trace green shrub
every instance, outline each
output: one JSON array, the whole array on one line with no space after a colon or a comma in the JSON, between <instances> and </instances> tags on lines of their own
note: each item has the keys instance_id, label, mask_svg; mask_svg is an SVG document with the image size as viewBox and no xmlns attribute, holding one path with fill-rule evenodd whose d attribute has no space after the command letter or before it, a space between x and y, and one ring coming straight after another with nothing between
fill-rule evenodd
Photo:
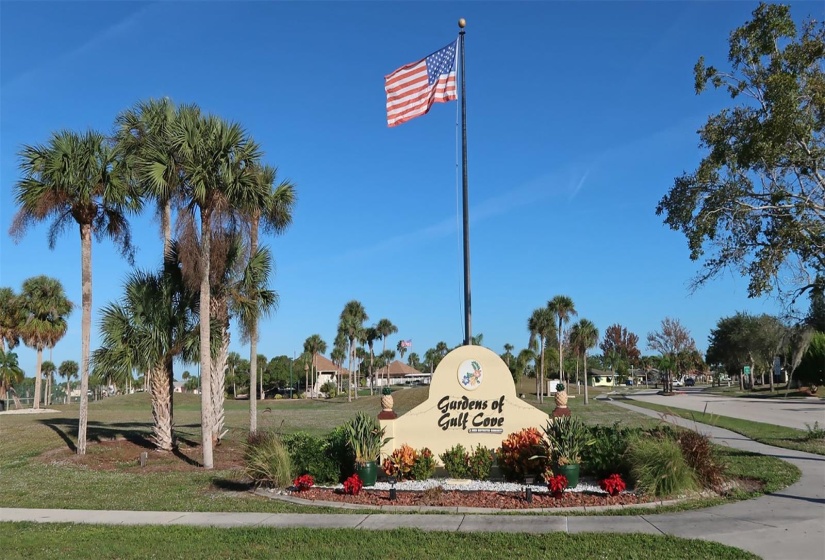
<instances>
[{"instance_id":1,"label":"green shrub","mask_svg":"<svg viewBox=\"0 0 825 560\"><path fill-rule=\"evenodd\" d=\"M705 488L719 488L725 480L726 464L719 457L707 436L690 430L685 430L676 437L685 460L695 473L698 481Z\"/></svg>"},{"instance_id":2,"label":"green shrub","mask_svg":"<svg viewBox=\"0 0 825 560\"><path fill-rule=\"evenodd\" d=\"M343 481L355 473L355 459L354 454L348 444L348 434L345 426L342 425L335 428L326 436L327 447L326 451L328 455L335 463L340 471L338 482Z\"/></svg>"},{"instance_id":3,"label":"green shrub","mask_svg":"<svg viewBox=\"0 0 825 560\"><path fill-rule=\"evenodd\" d=\"M561 466L573 464L581 464L583 452L592 442L588 428L578 416L560 416L549 420L544 429L545 436L548 442L554 465Z\"/></svg>"},{"instance_id":4,"label":"green shrub","mask_svg":"<svg viewBox=\"0 0 825 560\"><path fill-rule=\"evenodd\" d=\"M451 477L463 479L470 476L468 465L468 460L469 456L466 449L460 444L458 444L438 456L443 463L446 470Z\"/></svg>"},{"instance_id":5,"label":"green shrub","mask_svg":"<svg viewBox=\"0 0 825 560\"><path fill-rule=\"evenodd\" d=\"M417 480L426 480L430 478L434 475L436 468L436 463L435 458L431 450L425 447L418 452L418 456L410 471L410 478Z\"/></svg>"},{"instance_id":6,"label":"green shrub","mask_svg":"<svg viewBox=\"0 0 825 560\"><path fill-rule=\"evenodd\" d=\"M278 400L283 399L283 395L282 395L279 393L274 396L275 401L276 400Z\"/></svg>"},{"instance_id":7,"label":"green shrub","mask_svg":"<svg viewBox=\"0 0 825 560\"><path fill-rule=\"evenodd\" d=\"M292 464L292 476L299 476L305 474L311 474L318 484L329 484L338 483L340 476L340 467L328 452L328 443L322 439L304 432L297 432L282 437L283 444L289 454Z\"/></svg>"},{"instance_id":8,"label":"green shrub","mask_svg":"<svg viewBox=\"0 0 825 560\"><path fill-rule=\"evenodd\" d=\"M635 483L635 488L647 494L658 496L669 496L697 489L696 475L687 462L677 441L670 436L663 437L639 437L632 440L628 446L626 458L631 467L631 476Z\"/></svg>"},{"instance_id":9,"label":"green shrub","mask_svg":"<svg viewBox=\"0 0 825 560\"><path fill-rule=\"evenodd\" d=\"M589 427L590 437L592 444L583 449L581 455L583 472L590 474L600 479L613 474L620 474L627 479L630 474L630 466L624 457L629 441L634 438L641 436L642 432L641 428L620 428L617 422L610 426L600 425Z\"/></svg>"},{"instance_id":10,"label":"green shrub","mask_svg":"<svg viewBox=\"0 0 825 560\"><path fill-rule=\"evenodd\" d=\"M290 456L277 434L270 431L257 431L249 435L245 446L244 457L245 474L254 481L256 485L271 486L285 488L289 486L293 478L292 467Z\"/></svg>"},{"instance_id":11,"label":"green shrub","mask_svg":"<svg viewBox=\"0 0 825 560\"><path fill-rule=\"evenodd\" d=\"M337 385L332 382L327 382L321 386L320 391L326 394L328 398L334 398L338 395L337 389Z\"/></svg>"},{"instance_id":12,"label":"green shrub","mask_svg":"<svg viewBox=\"0 0 825 560\"><path fill-rule=\"evenodd\" d=\"M477 480L488 480L494 457L492 450L479 445L471 451L468 457L468 470L471 478Z\"/></svg>"}]
</instances>

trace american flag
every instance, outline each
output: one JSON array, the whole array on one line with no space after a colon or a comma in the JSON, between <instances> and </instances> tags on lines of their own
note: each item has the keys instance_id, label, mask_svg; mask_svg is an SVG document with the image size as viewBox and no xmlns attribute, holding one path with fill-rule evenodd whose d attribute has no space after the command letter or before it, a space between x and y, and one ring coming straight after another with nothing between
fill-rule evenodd
<instances>
[{"instance_id":1,"label":"american flag","mask_svg":"<svg viewBox=\"0 0 825 560\"><path fill-rule=\"evenodd\" d=\"M412 340L410 339L408 340L402 340L401 342L401 346L407 348L411 348L412 346Z\"/></svg>"},{"instance_id":2,"label":"american flag","mask_svg":"<svg viewBox=\"0 0 825 560\"><path fill-rule=\"evenodd\" d=\"M385 88L387 95L387 119L389 127L394 127L428 112L433 103L438 102L442 103L457 99L456 76L456 64L457 40L419 61L405 65L385 77Z\"/></svg>"}]
</instances>

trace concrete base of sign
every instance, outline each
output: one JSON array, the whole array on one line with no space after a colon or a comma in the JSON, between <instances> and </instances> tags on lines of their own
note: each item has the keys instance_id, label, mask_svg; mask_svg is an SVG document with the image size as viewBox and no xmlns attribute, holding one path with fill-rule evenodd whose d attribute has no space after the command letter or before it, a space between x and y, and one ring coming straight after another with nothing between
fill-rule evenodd
<instances>
[{"instance_id":1,"label":"concrete base of sign","mask_svg":"<svg viewBox=\"0 0 825 560\"><path fill-rule=\"evenodd\" d=\"M468 345L457 348L446 355L433 373L427 401L395 419L385 419L378 415L386 436L392 438L382 449L382 458L406 444L418 450L427 447L436 456L460 443L468 450L478 446L496 450L508 435L528 427L540 429L550 420L548 415L517 397L513 378L505 362L494 352L484 347Z\"/></svg>"},{"instance_id":2,"label":"concrete base of sign","mask_svg":"<svg viewBox=\"0 0 825 560\"><path fill-rule=\"evenodd\" d=\"M571 416L571 412L569 408L567 407L558 407L553 411L552 415L554 418L561 417L567 417Z\"/></svg>"}]
</instances>

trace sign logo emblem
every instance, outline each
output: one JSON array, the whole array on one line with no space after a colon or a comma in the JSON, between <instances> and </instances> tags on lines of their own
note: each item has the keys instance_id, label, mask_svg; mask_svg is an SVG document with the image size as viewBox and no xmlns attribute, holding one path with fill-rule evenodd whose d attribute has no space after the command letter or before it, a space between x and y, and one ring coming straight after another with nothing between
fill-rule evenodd
<instances>
[{"instance_id":1,"label":"sign logo emblem","mask_svg":"<svg viewBox=\"0 0 825 560\"><path fill-rule=\"evenodd\" d=\"M460 385L465 389L471 391L477 389L481 384L483 377L483 373L481 365L476 360L466 360L461 363L458 369L458 380Z\"/></svg>"}]
</instances>

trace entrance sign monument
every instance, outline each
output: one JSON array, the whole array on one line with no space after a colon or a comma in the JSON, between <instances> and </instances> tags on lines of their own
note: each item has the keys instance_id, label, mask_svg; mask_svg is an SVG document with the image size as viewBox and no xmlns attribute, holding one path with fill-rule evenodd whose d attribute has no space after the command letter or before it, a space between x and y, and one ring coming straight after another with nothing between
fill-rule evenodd
<instances>
[{"instance_id":1,"label":"entrance sign monument","mask_svg":"<svg viewBox=\"0 0 825 560\"><path fill-rule=\"evenodd\" d=\"M505 362L491 350L480 346L466 345L455 349L444 357L433 373L427 400L405 414L394 419L379 417L379 421L390 441L382 448L382 458L405 444L417 449L428 447L436 456L460 443L468 450L479 445L492 449L498 448L508 435L528 427L542 428L550 420L547 414L518 398L512 376Z\"/></svg>"}]
</instances>

